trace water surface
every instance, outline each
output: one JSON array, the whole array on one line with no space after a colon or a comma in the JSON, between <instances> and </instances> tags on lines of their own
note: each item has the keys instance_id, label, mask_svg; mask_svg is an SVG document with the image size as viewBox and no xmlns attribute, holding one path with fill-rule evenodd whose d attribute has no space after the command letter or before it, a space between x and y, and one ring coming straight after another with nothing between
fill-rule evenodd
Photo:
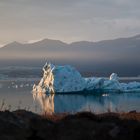
<instances>
[{"instance_id":1,"label":"water surface","mask_svg":"<svg viewBox=\"0 0 140 140\"><path fill-rule=\"evenodd\" d=\"M80 93L82 94L56 95L55 94L54 101L54 108L55 112L69 112L73 113L79 111L91 111L96 113L100 113L108 111L125 111L125 112L133 110L140 112L140 93L100 93L84 94ZM35 80L31 79L23 79L17 80L11 79L13 80L0 80L0 108L4 110L5 109L9 109L13 110L18 109L25 109L30 110L34 112L40 113L41 109L39 104L33 100L31 92L33 84Z\"/></svg>"}]
</instances>

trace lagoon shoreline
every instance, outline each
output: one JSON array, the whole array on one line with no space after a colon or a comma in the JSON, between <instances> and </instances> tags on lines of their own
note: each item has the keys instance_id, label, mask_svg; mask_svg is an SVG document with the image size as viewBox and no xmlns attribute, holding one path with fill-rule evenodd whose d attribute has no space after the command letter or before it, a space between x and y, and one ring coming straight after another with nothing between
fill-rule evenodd
<instances>
[{"instance_id":1,"label":"lagoon shoreline","mask_svg":"<svg viewBox=\"0 0 140 140\"><path fill-rule=\"evenodd\" d=\"M48 139L53 140L71 140L69 139L78 140L88 140L92 139L103 140L101 139L108 140L120 139L125 140L131 140L140 139L140 113L133 111L126 113L117 113L109 112L101 114L94 114L90 112L81 112L73 114L66 113L62 113L50 115L44 114L46 115L41 115L31 112L24 110L17 110L12 112L8 111L0 111L0 139L5 140L10 140L14 139L27 140L35 139L42 140Z\"/></svg>"}]
</instances>

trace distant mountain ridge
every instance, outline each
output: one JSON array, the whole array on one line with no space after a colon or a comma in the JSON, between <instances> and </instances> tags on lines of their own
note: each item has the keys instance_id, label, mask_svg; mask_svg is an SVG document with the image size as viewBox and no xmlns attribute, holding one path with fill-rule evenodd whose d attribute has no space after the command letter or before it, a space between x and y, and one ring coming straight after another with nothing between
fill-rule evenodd
<instances>
[{"instance_id":1,"label":"distant mountain ridge","mask_svg":"<svg viewBox=\"0 0 140 140\"><path fill-rule=\"evenodd\" d=\"M79 54L82 53L82 55L86 55L88 54L91 59L91 55L94 55L95 53L102 54L103 56L107 54L108 56L111 52L114 56L113 52L114 53L120 56L119 53L126 52L126 54L124 55L131 54L131 52L135 52L137 54L138 51L140 51L140 35L137 35L132 37L126 38L120 38L112 40L105 40L97 42L81 41L68 44L58 40L44 39L40 41L34 43L26 44L22 44L17 42L13 42L4 46L5 47L0 48L0 58L5 58L12 56L17 56L20 52L20 56L17 58L31 58L31 54L33 58L37 57L38 58L50 56L49 53L57 53L56 57L57 56L63 56L64 52L68 56L69 53L73 53L77 52L76 57L78 60L78 56L82 56ZM10 50L10 54L9 52ZM107 52L108 50L108 54Z\"/></svg>"},{"instance_id":2,"label":"distant mountain ridge","mask_svg":"<svg viewBox=\"0 0 140 140\"><path fill-rule=\"evenodd\" d=\"M121 38L110 40L106 40L95 42L86 41L82 41L74 42L69 44L61 41L60 40L44 39L40 41L34 43L26 44L22 44L17 42L13 42L4 46L4 47L0 48L0 59L3 60L7 59L22 60L26 59L27 60L41 60L39 59L46 60L60 61L65 61L66 63L73 62L73 64L82 65L87 64L84 66L88 66L91 70L93 69L89 67L100 66L98 65L106 67L111 66L111 70L118 69L120 66L119 70L120 69L126 68L131 70L132 68L136 70L136 71L140 71L140 35L130 37L126 38ZM92 64L96 64L97 65L92 65ZM136 73L140 74L139 72Z\"/></svg>"}]
</instances>

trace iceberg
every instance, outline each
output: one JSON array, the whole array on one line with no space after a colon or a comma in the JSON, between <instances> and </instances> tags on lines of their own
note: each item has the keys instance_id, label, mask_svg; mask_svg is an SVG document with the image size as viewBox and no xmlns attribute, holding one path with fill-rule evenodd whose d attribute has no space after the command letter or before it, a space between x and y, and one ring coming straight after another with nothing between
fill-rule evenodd
<instances>
[{"instance_id":1,"label":"iceberg","mask_svg":"<svg viewBox=\"0 0 140 140\"><path fill-rule=\"evenodd\" d=\"M85 89L86 87L86 82L85 80L81 75L74 67L67 65L65 66L56 66L54 70L53 69L54 80L55 78L54 83L54 91L57 92L72 92L81 91Z\"/></svg>"},{"instance_id":2,"label":"iceberg","mask_svg":"<svg viewBox=\"0 0 140 140\"><path fill-rule=\"evenodd\" d=\"M33 87L33 91L48 93L55 93L72 92L83 91L86 87L86 82L85 80L77 70L73 67L68 65L64 66L55 66L49 63L47 65L47 62L43 68L44 73L43 76L38 85L34 85Z\"/></svg>"},{"instance_id":3,"label":"iceberg","mask_svg":"<svg viewBox=\"0 0 140 140\"><path fill-rule=\"evenodd\" d=\"M140 92L140 83L138 82L123 83L119 82L119 78L117 74L116 73L112 73L109 78L97 77L90 77L88 78L82 77L80 73L73 67L69 65L61 66L54 66L54 65L50 63L46 63L43 68L43 76L38 84L38 85L33 84L33 91L32 89L33 97L34 99L38 100L42 107L42 108L46 114L47 113L52 114L54 111L54 103L53 105L54 99L54 93L59 94L66 94L70 93L75 94L82 93L96 93L96 91L102 92L122 92L120 93L127 92Z\"/></svg>"},{"instance_id":4,"label":"iceberg","mask_svg":"<svg viewBox=\"0 0 140 140\"><path fill-rule=\"evenodd\" d=\"M135 82L129 82L128 84L124 83L120 83L121 86L124 92L140 92L140 82L139 82L133 81Z\"/></svg>"},{"instance_id":5,"label":"iceberg","mask_svg":"<svg viewBox=\"0 0 140 140\"><path fill-rule=\"evenodd\" d=\"M86 85L85 88L87 90L93 90L102 89L103 88L105 79L104 78L100 78L93 77L89 78L84 78L85 80Z\"/></svg>"},{"instance_id":6,"label":"iceberg","mask_svg":"<svg viewBox=\"0 0 140 140\"><path fill-rule=\"evenodd\" d=\"M47 93L68 93L72 92L74 93L78 92L96 90L100 89L103 91L110 91L112 90L116 92L118 91L121 92L136 91L140 91L140 82L136 82L124 83L119 82L119 78L117 74L116 73L112 73L109 78L97 77L90 77L88 78L82 77L80 73L73 67L69 65L61 66L55 66L52 64L48 63L47 62L43 68L44 73L43 76L38 85L34 85L33 90L34 91L42 92Z\"/></svg>"},{"instance_id":7,"label":"iceberg","mask_svg":"<svg viewBox=\"0 0 140 140\"><path fill-rule=\"evenodd\" d=\"M116 73L112 73L110 76L109 80L105 80L104 82L103 89L109 91L107 90L111 91L111 90L116 92L119 91L121 92L122 90L122 88L119 82L119 78L117 74Z\"/></svg>"}]
</instances>

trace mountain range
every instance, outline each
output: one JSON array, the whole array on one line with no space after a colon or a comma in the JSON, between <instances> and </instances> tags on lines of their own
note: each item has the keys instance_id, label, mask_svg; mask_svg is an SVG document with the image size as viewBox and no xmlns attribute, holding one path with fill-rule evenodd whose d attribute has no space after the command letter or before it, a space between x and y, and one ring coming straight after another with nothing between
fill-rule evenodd
<instances>
[{"instance_id":1,"label":"mountain range","mask_svg":"<svg viewBox=\"0 0 140 140\"><path fill-rule=\"evenodd\" d=\"M136 36L125 38L121 38L110 40L106 40L95 42L84 41L74 42L69 44L58 40L45 39L34 43L28 44L22 44L17 42L13 42L6 45L1 48L0 49L0 65L2 65L3 61L7 62L12 61L12 62L18 60L18 62L22 61L22 63L26 62L32 64L40 60L43 60L43 64L46 60L52 61L56 63L63 63L72 64L85 71L85 69L90 72L95 72L104 71L104 73L107 73L111 71L115 71L118 72L123 75L125 74L128 75L139 75L140 73L140 35L136 35Z\"/></svg>"}]
</instances>

